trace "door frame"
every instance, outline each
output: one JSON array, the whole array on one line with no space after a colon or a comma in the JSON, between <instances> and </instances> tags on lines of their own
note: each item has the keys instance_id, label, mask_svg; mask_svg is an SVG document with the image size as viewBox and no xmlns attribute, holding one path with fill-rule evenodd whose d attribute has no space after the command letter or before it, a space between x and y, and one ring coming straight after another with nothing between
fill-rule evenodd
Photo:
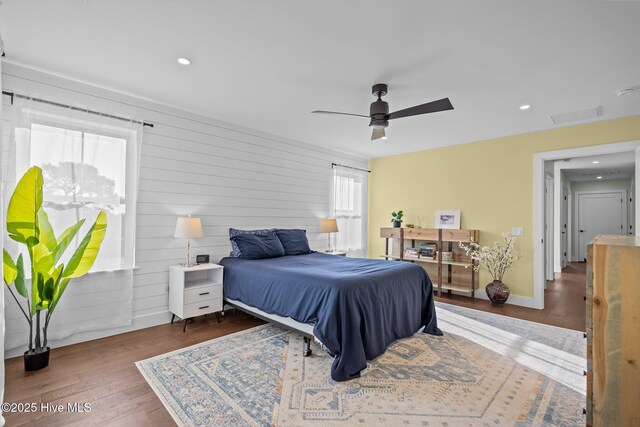
<instances>
[{"instance_id":1,"label":"door frame","mask_svg":"<svg viewBox=\"0 0 640 427\"><path fill-rule=\"evenodd\" d=\"M573 200L574 194L571 185L571 181L568 184L569 193L568 191L567 212L567 262L571 262L573 259L573 238L572 231L574 226L574 222L573 220L575 207L573 205Z\"/></svg>"},{"instance_id":2,"label":"door frame","mask_svg":"<svg viewBox=\"0 0 640 427\"><path fill-rule=\"evenodd\" d=\"M628 231L628 217L627 213L628 209L628 203L624 203L627 199L627 189L611 189L609 190L587 190L575 192L576 206L576 219L573 231L574 235L574 239L577 239L576 249L578 250L576 256L580 257L580 250L581 246L579 228L580 230L580 195L599 194L619 194L622 200L621 202L622 220L623 229L621 231L621 235L627 235ZM582 261L584 259L578 259L578 261Z\"/></svg>"},{"instance_id":3,"label":"door frame","mask_svg":"<svg viewBox=\"0 0 640 427\"><path fill-rule=\"evenodd\" d=\"M640 185L640 145L635 149L636 157L635 178L634 182L633 195L635 201L634 212L635 212L633 225L634 229L633 232L636 236L640 236L640 204L638 201L638 196L639 192L638 189Z\"/></svg>"},{"instance_id":4,"label":"door frame","mask_svg":"<svg viewBox=\"0 0 640 427\"><path fill-rule=\"evenodd\" d=\"M545 261L546 265L545 272L545 289L546 287L546 281L551 281L555 279L554 272L554 230L555 226L554 209L555 177L545 173L545 236L546 240L545 249Z\"/></svg>"},{"instance_id":5,"label":"door frame","mask_svg":"<svg viewBox=\"0 0 640 427\"><path fill-rule=\"evenodd\" d=\"M533 183L534 187L533 200L534 231L533 235L534 291L533 308L544 309L545 270L544 231L545 208L544 197L545 174L544 161L559 160L568 158L636 151L636 195L640 179L640 140L614 143L552 151L533 153ZM636 196L636 223L639 224L640 210L640 204Z\"/></svg>"}]
</instances>

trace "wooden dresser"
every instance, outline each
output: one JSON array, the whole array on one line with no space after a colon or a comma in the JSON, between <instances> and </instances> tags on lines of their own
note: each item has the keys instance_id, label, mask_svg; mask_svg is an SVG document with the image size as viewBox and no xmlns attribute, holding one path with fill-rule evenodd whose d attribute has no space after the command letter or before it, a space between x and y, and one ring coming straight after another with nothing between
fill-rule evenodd
<instances>
[{"instance_id":1,"label":"wooden dresser","mask_svg":"<svg viewBox=\"0 0 640 427\"><path fill-rule=\"evenodd\" d=\"M640 238L632 236L597 236L588 244L587 289L587 321L586 325L587 335L587 425L596 427L623 426L640 426Z\"/></svg>"}]
</instances>

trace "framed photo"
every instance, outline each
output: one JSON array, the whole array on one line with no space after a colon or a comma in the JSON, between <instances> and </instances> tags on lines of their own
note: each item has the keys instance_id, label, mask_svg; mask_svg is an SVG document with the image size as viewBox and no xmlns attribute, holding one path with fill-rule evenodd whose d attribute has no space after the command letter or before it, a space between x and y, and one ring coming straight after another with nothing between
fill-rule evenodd
<instances>
[{"instance_id":1,"label":"framed photo","mask_svg":"<svg viewBox=\"0 0 640 427\"><path fill-rule=\"evenodd\" d=\"M436 211L435 222L435 228L444 229L460 229L460 223L461 211L457 210L458 211Z\"/></svg>"}]
</instances>

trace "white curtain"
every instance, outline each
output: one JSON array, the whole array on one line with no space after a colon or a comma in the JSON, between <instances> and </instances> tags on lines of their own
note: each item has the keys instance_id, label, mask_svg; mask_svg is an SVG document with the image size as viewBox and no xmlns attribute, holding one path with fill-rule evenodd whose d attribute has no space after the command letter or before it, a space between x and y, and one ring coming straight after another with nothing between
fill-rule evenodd
<instances>
[{"instance_id":1,"label":"white curtain","mask_svg":"<svg viewBox=\"0 0 640 427\"><path fill-rule=\"evenodd\" d=\"M107 231L98 256L90 273L79 279L72 280L51 320L49 337L54 340L64 338L76 333L125 326L131 324L132 270L135 265L135 237L136 203L142 131L141 123L131 120L122 120L69 107L15 97L13 106L5 108L11 109L10 132L6 132L3 141L7 160L3 163L4 201L6 207L17 182L29 167L38 166L44 171L43 204L56 235L82 218L87 220L61 260L65 264L101 210L107 213ZM7 305L7 332L5 348L9 349L24 345L27 341L28 328L10 294L11 303ZM8 238L3 236L5 248L15 257L22 250L25 261L29 259L25 248Z\"/></svg>"},{"instance_id":2,"label":"white curtain","mask_svg":"<svg viewBox=\"0 0 640 427\"><path fill-rule=\"evenodd\" d=\"M0 294L0 356L4 355L5 327L5 311L4 292ZM5 376L4 363L0 363L0 401L4 403L4 392ZM3 134L4 136L3 102L0 102L0 139ZM0 197L0 222L4 223L4 208L3 201ZM1 98L2 80L2 60L0 60L0 96ZM0 405L0 426L4 426L5 420L2 415L3 411ZM0 30L0 56L3 52L3 42ZM3 159L3 150L0 150L0 165L4 164ZM0 194L3 192L4 180L0 180ZM1 238L0 241L0 253L3 249L3 243ZM1 226L0 230L4 230L4 226ZM4 288L4 281L2 284Z\"/></svg>"},{"instance_id":3,"label":"white curtain","mask_svg":"<svg viewBox=\"0 0 640 427\"><path fill-rule=\"evenodd\" d=\"M367 257L367 212L368 182L368 172L350 168L334 165L333 172L333 209L338 228L336 235L336 250L341 251L347 251L348 256L357 257Z\"/></svg>"}]
</instances>

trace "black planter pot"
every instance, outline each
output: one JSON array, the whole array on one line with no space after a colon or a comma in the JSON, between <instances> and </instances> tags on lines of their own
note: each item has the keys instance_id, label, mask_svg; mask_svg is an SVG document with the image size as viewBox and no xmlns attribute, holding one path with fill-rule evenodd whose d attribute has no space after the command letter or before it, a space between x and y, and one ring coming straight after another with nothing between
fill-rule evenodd
<instances>
[{"instance_id":1,"label":"black planter pot","mask_svg":"<svg viewBox=\"0 0 640 427\"><path fill-rule=\"evenodd\" d=\"M510 294L510 290L507 285L503 283L499 280L495 280L487 285L485 289L488 297L492 304L498 306L503 306L507 300Z\"/></svg>"},{"instance_id":2,"label":"black planter pot","mask_svg":"<svg viewBox=\"0 0 640 427\"><path fill-rule=\"evenodd\" d=\"M402 223L402 221L392 221L392 224L394 228L400 228Z\"/></svg>"},{"instance_id":3,"label":"black planter pot","mask_svg":"<svg viewBox=\"0 0 640 427\"><path fill-rule=\"evenodd\" d=\"M36 371L47 367L49 363L50 347L47 347L46 350L31 353L28 351L24 353L24 361L25 371Z\"/></svg>"}]
</instances>

